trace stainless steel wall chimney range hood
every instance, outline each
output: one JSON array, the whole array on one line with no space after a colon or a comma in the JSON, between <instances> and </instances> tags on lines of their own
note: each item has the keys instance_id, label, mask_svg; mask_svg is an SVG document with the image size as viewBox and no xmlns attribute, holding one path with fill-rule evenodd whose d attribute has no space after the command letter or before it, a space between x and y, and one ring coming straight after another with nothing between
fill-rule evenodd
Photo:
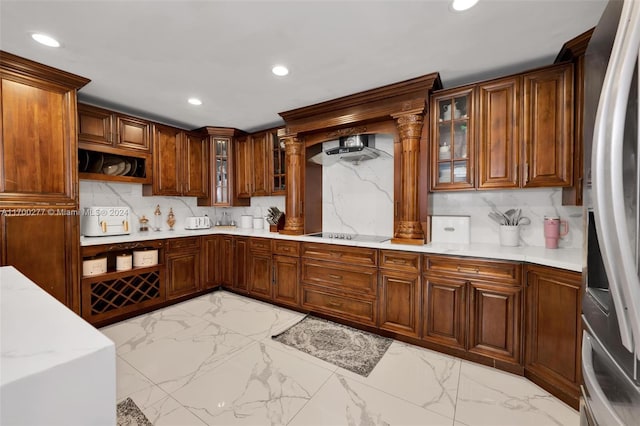
<instances>
[{"instance_id":1,"label":"stainless steel wall chimney range hood","mask_svg":"<svg viewBox=\"0 0 640 426\"><path fill-rule=\"evenodd\" d=\"M323 165L330 165L334 164L338 161L343 161L352 163L356 165L363 161L371 160L377 158L391 158L393 157L384 151L375 148L375 142L374 144L375 135L371 134L359 134L357 135L344 136L339 138L339 146L325 150L311 157L308 161Z\"/></svg>"}]
</instances>

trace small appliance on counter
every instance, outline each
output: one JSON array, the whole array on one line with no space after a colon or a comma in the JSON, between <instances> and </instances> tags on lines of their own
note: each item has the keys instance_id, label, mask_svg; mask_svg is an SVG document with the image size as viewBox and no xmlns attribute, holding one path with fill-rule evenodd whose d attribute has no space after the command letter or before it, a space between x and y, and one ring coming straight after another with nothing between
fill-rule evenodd
<instances>
[{"instance_id":1,"label":"small appliance on counter","mask_svg":"<svg viewBox=\"0 0 640 426\"><path fill-rule=\"evenodd\" d=\"M123 235L130 234L130 211L129 207L89 207L84 209L81 222L82 234L88 237Z\"/></svg>"},{"instance_id":2,"label":"small appliance on counter","mask_svg":"<svg viewBox=\"0 0 640 426\"><path fill-rule=\"evenodd\" d=\"M465 244L470 244L470 216L431 216L431 243L438 243Z\"/></svg>"},{"instance_id":3,"label":"small appliance on counter","mask_svg":"<svg viewBox=\"0 0 640 426\"><path fill-rule=\"evenodd\" d=\"M190 230L207 229L211 228L211 219L207 216L198 216L196 217L187 217L185 221L185 229Z\"/></svg>"}]
</instances>

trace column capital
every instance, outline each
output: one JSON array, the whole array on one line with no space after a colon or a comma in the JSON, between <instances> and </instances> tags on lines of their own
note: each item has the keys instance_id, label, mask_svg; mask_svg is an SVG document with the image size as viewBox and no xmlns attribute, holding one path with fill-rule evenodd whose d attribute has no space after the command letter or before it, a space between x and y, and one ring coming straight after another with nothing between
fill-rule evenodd
<instances>
[{"instance_id":1,"label":"column capital","mask_svg":"<svg viewBox=\"0 0 640 426\"><path fill-rule=\"evenodd\" d=\"M405 114L398 116L394 117L396 121L396 125L400 134L401 140L407 139L411 139L420 138L422 130L423 124L423 116L418 114Z\"/></svg>"}]
</instances>

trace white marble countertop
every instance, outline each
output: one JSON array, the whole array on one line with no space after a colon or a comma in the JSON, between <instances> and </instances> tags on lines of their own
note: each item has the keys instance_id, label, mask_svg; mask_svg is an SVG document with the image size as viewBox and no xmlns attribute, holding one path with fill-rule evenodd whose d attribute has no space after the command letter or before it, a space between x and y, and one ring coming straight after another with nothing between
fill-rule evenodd
<instances>
[{"instance_id":1,"label":"white marble countertop","mask_svg":"<svg viewBox=\"0 0 640 426\"><path fill-rule=\"evenodd\" d=\"M100 332L14 268L7 266L0 269L0 424L41 425L104 425L116 423L116 357L115 344Z\"/></svg>"},{"instance_id":2,"label":"white marble countertop","mask_svg":"<svg viewBox=\"0 0 640 426\"><path fill-rule=\"evenodd\" d=\"M14 268L15 267L0 267L0 328L1 368L0 383L2 387L23 378L43 372L59 365L65 364L110 347L113 351L115 360L115 347L113 342Z\"/></svg>"},{"instance_id":3,"label":"white marble countertop","mask_svg":"<svg viewBox=\"0 0 640 426\"><path fill-rule=\"evenodd\" d=\"M540 247L521 246L517 247L504 247L497 244L476 243L467 245L449 244L431 244L421 245L393 244L389 241L376 243L313 237L304 235L297 236L285 235L268 231L264 229L245 229L241 228L229 229L211 229L195 230L176 229L172 231L165 230L156 232L151 231L126 235L103 237L81 237L81 246L122 243L150 240L217 234L223 234L293 240L297 241L318 242L354 246L426 253L441 254L527 262L578 272L582 272L583 256L582 249L569 248L551 249Z\"/></svg>"}]
</instances>

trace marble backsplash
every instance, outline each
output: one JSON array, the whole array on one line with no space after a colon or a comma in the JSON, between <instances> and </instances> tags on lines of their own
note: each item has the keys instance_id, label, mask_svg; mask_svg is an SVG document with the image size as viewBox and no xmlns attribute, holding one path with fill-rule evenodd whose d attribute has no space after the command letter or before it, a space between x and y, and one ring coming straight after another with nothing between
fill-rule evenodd
<instances>
[{"instance_id":1,"label":"marble backsplash","mask_svg":"<svg viewBox=\"0 0 640 426\"><path fill-rule=\"evenodd\" d=\"M569 227L569 233L560 239L558 247L573 248L581 248L583 243L583 214L582 207L568 206L562 206L562 190L558 188L536 188L538 189L453 192L440 192L430 194L430 214L435 215L449 215L470 216L471 230L470 239L472 243L499 243L498 231L500 226L488 217L488 213L494 209L504 212L512 208L521 208L523 216L530 218L531 225L520 225L520 246L538 246L542 248L545 244L543 226L544 216L558 216L563 220L567 220Z\"/></svg>"},{"instance_id":2,"label":"marble backsplash","mask_svg":"<svg viewBox=\"0 0 640 426\"><path fill-rule=\"evenodd\" d=\"M166 218L171 207L176 218L176 228L183 229L185 218L191 216L200 216L207 215L214 221L226 211L230 217L239 224L241 215L251 215L255 217L264 217L269 207L274 206L284 211L285 203L285 196L255 197L251 198L251 205L247 207L197 207L197 198L191 197L142 196L142 184L117 183L81 180L80 185L80 205L81 209L92 206L128 206L131 211L132 232L137 233L139 226L139 219L143 215L150 219L150 225L153 220L155 207L159 204L162 215L162 229L167 230Z\"/></svg>"},{"instance_id":3,"label":"marble backsplash","mask_svg":"<svg viewBox=\"0 0 640 426\"><path fill-rule=\"evenodd\" d=\"M372 235L393 236L393 190L394 180L393 139L392 135L375 134L375 148L388 153L389 157L381 157L356 164L341 161L329 166L323 166L323 203L322 208L323 224L323 232L351 233ZM338 140L323 143L323 151L338 145Z\"/></svg>"},{"instance_id":4,"label":"marble backsplash","mask_svg":"<svg viewBox=\"0 0 640 426\"><path fill-rule=\"evenodd\" d=\"M492 209L505 211L511 208L521 208L524 216L529 217L532 224L520 226L520 246L544 247L543 220L545 215L556 215L569 222L569 234L560 240L559 247L580 248L583 243L583 220L582 207L561 206L562 191L558 188L541 188L539 189L450 192L430 193L430 214L435 215L470 216L471 230L470 239L472 243L499 243L498 225L487 216ZM327 173L323 173L323 230L329 232L342 232L391 236L393 232L393 159L375 159L358 165L338 163L330 167ZM196 197L181 197L143 196L141 184L115 183L82 180L80 184L80 208L95 206L127 206L131 208L132 232L137 232L139 219L143 214L152 220L155 206L159 204L162 212L162 227L167 230L166 220L169 208L173 208L177 221L176 227L183 229L185 217L207 215L213 219L219 218L225 210L238 224L241 215L264 216L271 205L285 211L285 196L252 197L250 207L198 207ZM375 144L392 153L392 141L385 149L384 142Z\"/></svg>"}]
</instances>

